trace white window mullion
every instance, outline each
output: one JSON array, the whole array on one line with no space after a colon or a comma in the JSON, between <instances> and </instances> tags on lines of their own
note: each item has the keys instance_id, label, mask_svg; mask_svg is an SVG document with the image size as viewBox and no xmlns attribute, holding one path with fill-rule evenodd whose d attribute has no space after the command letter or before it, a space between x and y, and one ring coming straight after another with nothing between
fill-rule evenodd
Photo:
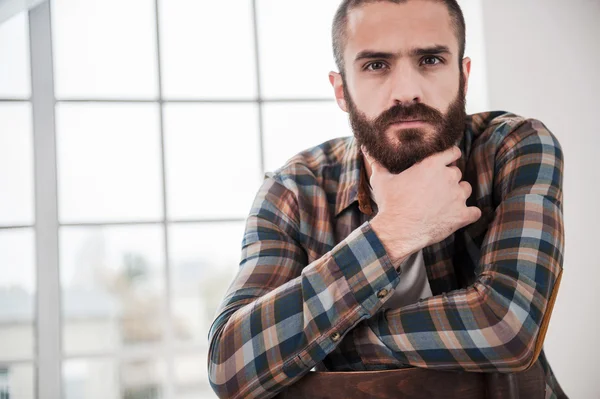
<instances>
[{"instance_id":1,"label":"white window mullion","mask_svg":"<svg viewBox=\"0 0 600 399\"><path fill-rule=\"evenodd\" d=\"M30 26L33 126L35 201L35 212L37 287L36 331L37 339L37 399L56 399L61 397L61 318L59 268L57 174L56 153L55 112L50 7L49 2L43 2L29 11Z\"/></svg>"},{"instance_id":2,"label":"white window mullion","mask_svg":"<svg viewBox=\"0 0 600 399\"><path fill-rule=\"evenodd\" d=\"M156 50L156 65L158 89L159 109L160 147L162 199L162 213L164 256L164 266L163 270L165 289L165 300L163 304L164 328L164 335L162 344L163 350L164 360L166 364L166 378L163 388L163 398L170 399L174 398L174 355L173 350L175 338L174 337L172 311L171 303L172 299L171 288L171 275L169 229L167 218L168 213L167 194L166 164L165 151L165 132L163 98L163 89L161 65L160 17L159 10L159 0L154 0L154 6Z\"/></svg>"}]
</instances>

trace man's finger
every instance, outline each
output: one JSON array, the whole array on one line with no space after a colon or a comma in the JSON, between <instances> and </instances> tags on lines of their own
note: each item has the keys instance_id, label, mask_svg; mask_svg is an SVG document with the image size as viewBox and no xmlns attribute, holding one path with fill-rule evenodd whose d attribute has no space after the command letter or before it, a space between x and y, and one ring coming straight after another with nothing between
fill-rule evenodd
<instances>
[{"instance_id":1,"label":"man's finger","mask_svg":"<svg viewBox=\"0 0 600 399\"><path fill-rule=\"evenodd\" d=\"M371 164L375 161L374 160L368 153L364 147L365 146L361 146L361 151L367 163Z\"/></svg>"},{"instance_id":2,"label":"man's finger","mask_svg":"<svg viewBox=\"0 0 600 399\"><path fill-rule=\"evenodd\" d=\"M479 208L474 206L469 206L471 207L467 207L469 216L468 219L468 224L470 224L474 223L481 218L482 214L482 212Z\"/></svg>"},{"instance_id":3,"label":"man's finger","mask_svg":"<svg viewBox=\"0 0 600 399\"><path fill-rule=\"evenodd\" d=\"M366 162L370 165L372 172L378 172L382 171L383 167L373 158L372 158L364 148L365 147L361 147L361 152L362 152Z\"/></svg>"},{"instance_id":4,"label":"man's finger","mask_svg":"<svg viewBox=\"0 0 600 399\"><path fill-rule=\"evenodd\" d=\"M448 165L460 158L462 154L460 149L456 146L453 146L448 149L442 152L434 154L430 157L437 159L445 165Z\"/></svg>"},{"instance_id":5,"label":"man's finger","mask_svg":"<svg viewBox=\"0 0 600 399\"><path fill-rule=\"evenodd\" d=\"M455 175L455 181L460 182L462 177L462 173L460 169L456 166L452 165L447 167L452 170Z\"/></svg>"},{"instance_id":6,"label":"man's finger","mask_svg":"<svg viewBox=\"0 0 600 399\"><path fill-rule=\"evenodd\" d=\"M462 181L458 183L461 188L462 189L465 200L466 200L471 196L472 192L472 187L469 183L465 181Z\"/></svg>"}]
</instances>

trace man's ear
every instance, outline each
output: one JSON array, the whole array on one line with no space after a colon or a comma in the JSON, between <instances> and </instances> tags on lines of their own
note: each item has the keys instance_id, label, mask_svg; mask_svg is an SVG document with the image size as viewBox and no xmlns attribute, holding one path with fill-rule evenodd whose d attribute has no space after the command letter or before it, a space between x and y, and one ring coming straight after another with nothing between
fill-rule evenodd
<instances>
[{"instance_id":1,"label":"man's ear","mask_svg":"<svg viewBox=\"0 0 600 399\"><path fill-rule=\"evenodd\" d=\"M465 85L464 90L465 90L464 95L466 96L468 90L468 86L471 67L471 60L469 57L465 57L462 61L462 67L464 78Z\"/></svg>"},{"instance_id":2,"label":"man's ear","mask_svg":"<svg viewBox=\"0 0 600 399\"><path fill-rule=\"evenodd\" d=\"M331 71L329 74L329 79L332 86L334 90L334 94L338 105L344 112L348 112L347 107L346 101L344 96L343 85L343 80L341 74L337 72Z\"/></svg>"}]
</instances>

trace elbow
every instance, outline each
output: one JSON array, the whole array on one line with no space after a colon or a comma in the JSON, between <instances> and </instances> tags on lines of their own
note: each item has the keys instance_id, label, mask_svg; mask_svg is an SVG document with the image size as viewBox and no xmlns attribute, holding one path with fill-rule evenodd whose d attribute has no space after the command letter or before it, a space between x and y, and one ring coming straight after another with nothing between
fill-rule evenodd
<instances>
[{"instance_id":1,"label":"elbow","mask_svg":"<svg viewBox=\"0 0 600 399\"><path fill-rule=\"evenodd\" d=\"M494 326L490 332L501 344L492 349L497 355L493 357L491 367L494 371L511 373L525 371L534 363L537 357L536 351L538 334L539 330L531 318L527 315L524 320L517 314L510 309L501 320Z\"/></svg>"},{"instance_id":2,"label":"elbow","mask_svg":"<svg viewBox=\"0 0 600 399\"><path fill-rule=\"evenodd\" d=\"M219 330L212 334L209 340L209 346L207 362L207 368L209 384L218 398L236 399L257 398L261 398L265 397L255 390L258 382L256 375L251 376L248 369L240 367L244 359L240 355L241 347L235 347L231 344L233 341L232 337L233 331L222 326Z\"/></svg>"},{"instance_id":3,"label":"elbow","mask_svg":"<svg viewBox=\"0 0 600 399\"><path fill-rule=\"evenodd\" d=\"M487 348L492 351L490 351L486 361L480 365L484 371L506 373L512 373L526 371L535 361L534 340L524 337L521 333L517 333L505 331L506 336L513 335L512 339L505 340L501 343Z\"/></svg>"},{"instance_id":4,"label":"elbow","mask_svg":"<svg viewBox=\"0 0 600 399\"><path fill-rule=\"evenodd\" d=\"M228 369L226 366L226 360L223 360L225 349L223 346L223 341L221 338L223 327L219 331L211 335L209 342L209 346L207 362L208 379L211 387L215 393L219 398L233 398L238 397L239 392L232 390L230 386L239 386L236 384L227 383L236 376L228 375Z\"/></svg>"},{"instance_id":5,"label":"elbow","mask_svg":"<svg viewBox=\"0 0 600 399\"><path fill-rule=\"evenodd\" d=\"M241 398L239 388L239 384L235 383L231 383L235 377L235 376L227 374L227 368L222 364L215 363L212 359L212 354L209 352L208 363L208 377L209 383L218 398Z\"/></svg>"},{"instance_id":6,"label":"elbow","mask_svg":"<svg viewBox=\"0 0 600 399\"><path fill-rule=\"evenodd\" d=\"M489 320L495 320L495 323L491 323L481 332L486 339L488 345L495 341L495 345L487 346L491 350L487 358L490 362L490 370L501 372L521 372L527 370L536 362L542 347L548 323L553 301L548 302L539 292L534 291L528 287L536 286L532 280L527 286L522 286L522 280L526 280L526 276L521 275L518 280L507 278L496 276L493 284L488 284L489 289L483 300L484 308ZM510 289L511 295L505 294Z\"/></svg>"},{"instance_id":7,"label":"elbow","mask_svg":"<svg viewBox=\"0 0 600 399\"><path fill-rule=\"evenodd\" d=\"M266 399L278 394L274 391L268 391L264 389L258 384L258 380L252 379L248 380L244 378L244 374L245 370L232 371L232 367L224 364L218 364L213 361L209 352L208 365L208 376L210 385L218 398L225 399Z\"/></svg>"},{"instance_id":8,"label":"elbow","mask_svg":"<svg viewBox=\"0 0 600 399\"><path fill-rule=\"evenodd\" d=\"M556 299L562 276L562 269L558 275L551 291L544 310L539 312L535 317L530 313L528 319L535 327L533 333L523 335L527 338L522 355L523 360L521 363L518 371L524 371L533 366L537 360L542 349L545 338ZM525 330L525 325L522 326L523 330Z\"/></svg>"},{"instance_id":9,"label":"elbow","mask_svg":"<svg viewBox=\"0 0 600 399\"><path fill-rule=\"evenodd\" d=\"M239 332L239 323L232 322L232 314L240 311L232 309L227 313L225 312L218 316L211 327L209 335L209 346L207 360L207 368L209 384L218 398L239 399L263 397L257 389L259 384L257 373L261 370L252 370L245 367L247 360L241 344L236 337ZM242 317L238 312L236 317Z\"/></svg>"},{"instance_id":10,"label":"elbow","mask_svg":"<svg viewBox=\"0 0 600 399\"><path fill-rule=\"evenodd\" d=\"M510 366L508 371L512 372L516 372L516 373L525 371L530 368L530 366L535 362L534 356L534 352L528 344L528 347L524 348L523 351L516 356L516 362Z\"/></svg>"},{"instance_id":11,"label":"elbow","mask_svg":"<svg viewBox=\"0 0 600 399\"><path fill-rule=\"evenodd\" d=\"M235 398L239 397L240 392L228 388L227 382L230 377L225 374L222 367L213 363L210 359L210 355L209 354L208 376L209 382L211 387L219 399L220 398Z\"/></svg>"},{"instance_id":12,"label":"elbow","mask_svg":"<svg viewBox=\"0 0 600 399\"><path fill-rule=\"evenodd\" d=\"M542 326L536 326L533 332L527 331L525 325L522 325L520 329L514 333L516 343L512 346L515 348L514 363L511 364L511 372L520 372L528 370L537 360L542 348L545 334L545 329L542 323Z\"/></svg>"}]
</instances>

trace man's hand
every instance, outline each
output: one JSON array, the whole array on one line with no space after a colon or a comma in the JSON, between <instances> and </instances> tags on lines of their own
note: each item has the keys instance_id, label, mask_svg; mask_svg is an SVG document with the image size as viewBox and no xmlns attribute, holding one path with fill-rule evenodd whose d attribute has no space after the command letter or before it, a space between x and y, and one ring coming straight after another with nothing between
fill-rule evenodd
<instances>
[{"instance_id":1,"label":"man's hand","mask_svg":"<svg viewBox=\"0 0 600 399\"><path fill-rule=\"evenodd\" d=\"M446 151L434 154L399 174L394 175L375 161L363 150L366 161L370 164L372 172L370 182L379 211L371 222L372 228L382 242L392 261L397 266L410 255L425 247L443 240L460 228L475 222L481 217L481 211L476 207L466 207L466 201L472 193L472 186L466 181L461 181L462 175L458 166L447 166L461 157L461 150L454 146Z\"/></svg>"}]
</instances>

